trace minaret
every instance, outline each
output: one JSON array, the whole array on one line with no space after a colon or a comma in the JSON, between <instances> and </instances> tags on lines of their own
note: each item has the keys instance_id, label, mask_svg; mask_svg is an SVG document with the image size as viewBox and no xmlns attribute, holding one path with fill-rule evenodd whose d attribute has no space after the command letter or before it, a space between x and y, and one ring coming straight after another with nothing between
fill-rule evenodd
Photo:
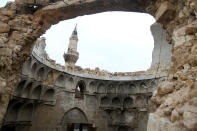
<instances>
[{"instance_id":1,"label":"minaret","mask_svg":"<svg viewBox=\"0 0 197 131\"><path fill-rule=\"evenodd\" d=\"M79 53L77 51L77 44L78 40L77 31L77 26L76 24L74 31L73 31L71 36L70 39L68 47L67 53L64 53L65 66L74 66L77 61L79 57Z\"/></svg>"}]
</instances>

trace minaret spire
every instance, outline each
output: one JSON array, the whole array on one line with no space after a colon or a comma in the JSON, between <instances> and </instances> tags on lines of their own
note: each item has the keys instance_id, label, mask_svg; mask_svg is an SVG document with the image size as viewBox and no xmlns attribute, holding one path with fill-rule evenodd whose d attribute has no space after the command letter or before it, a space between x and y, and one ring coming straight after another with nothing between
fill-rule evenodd
<instances>
[{"instance_id":1,"label":"minaret spire","mask_svg":"<svg viewBox=\"0 0 197 131\"><path fill-rule=\"evenodd\" d=\"M77 38L78 40L77 31L77 24L76 24L71 36L73 38Z\"/></svg>"},{"instance_id":2,"label":"minaret spire","mask_svg":"<svg viewBox=\"0 0 197 131\"><path fill-rule=\"evenodd\" d=\"M77 61L79 57L79 53L77 51L78 35L77 37L77 23L71 35L68 47L67 53L64 53L65 66L74 66Z\"/></svg>"}]
</instances>

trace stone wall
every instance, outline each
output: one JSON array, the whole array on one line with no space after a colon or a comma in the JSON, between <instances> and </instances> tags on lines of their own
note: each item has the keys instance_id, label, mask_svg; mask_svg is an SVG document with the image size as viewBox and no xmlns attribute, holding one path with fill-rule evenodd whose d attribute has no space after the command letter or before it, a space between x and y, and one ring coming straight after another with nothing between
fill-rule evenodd
<instances>
[{"instance_id":1,"label":"stone wall","mask_svg":"<svg viewBox=\"0 0 197 131\"><path fill-rule=\"evenodd\" d=\"M69 119L64 115L73 110L79 112L83 112L86 122L90 125L94 125L94 128L98 131L118 131L122 128L126 130L142 131L146 130L148 117L148 113L150 112L152 106L150 100L153 91L156 90L157 84L166 79L167 78L160 78L142 79L125 81L103 80L90 78L86 78L69 74L68 73L59 71L49 67L40 62L32 56L24 64L21 78L14 93L14 98L10 101L4 121L2 131L14 128L19 130L40 131L44 129L47 131L61 130L59 131L67 130L68 123L72 122L72 123L76 122L81 123L80 113L76 116L75 114L69 114ZM76 88L79 81L83 81L85 86L83 95L85 96L81 99L76 97Z\"/></svg>"},{"instance_id":2,"label":"stone wall","mask_svg":"<svg viewBox=\"0 0 197 131\"><path fill-rule=\"evenodd\" d=\"M157 109L149 118L148 130L152 131L157 130L170 130L174 131L185 130L185 131L192 130L196 130L196 125L197 121L196 112L196 91L197 87L196 82L196 49L196 27L197 5L196 0L181 0L177 1L173 0L146 0L148 1L140 0L129 1L127 0L111 0L107 1L101 0L86 0L82 1L72 0L65 3L61 1L39 8L33 9L27 5L15 5L15 3L10 3L5 7L0 9L0 29L0 56L1 60L0 65L0 123L1 123L7 107L9 99L13 94L14 89L19 79L19 75L22 68L22 64L27 59L32 43L41 35L53 24L57 23L60 21L78 16L106 11L127 11L146 12L153 15L166 31L166 36L168 43L172 44L172 65L168 72L168 79L160 84L152 99L153 103L157 104ZM154 126L155 124L159 126Z\"/></svg>"}]
</instances>

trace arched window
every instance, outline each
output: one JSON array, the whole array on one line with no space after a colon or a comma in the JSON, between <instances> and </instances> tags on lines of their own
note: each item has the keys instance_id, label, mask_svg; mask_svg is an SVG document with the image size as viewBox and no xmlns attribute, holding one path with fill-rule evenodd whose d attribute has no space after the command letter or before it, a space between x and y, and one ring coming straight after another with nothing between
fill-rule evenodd
<instances>
[{"instance_id":1,"label":"arched window","mask_svg":"<svg viewBox=\"0 0 197 131\"><path fill-rule=\"evenodd\" d=\"M84 97L85 87L85 83L83 81L79 81L76 87L75 92L75 97L78 98L83 98Z\"/></svg>"}]
</instances>

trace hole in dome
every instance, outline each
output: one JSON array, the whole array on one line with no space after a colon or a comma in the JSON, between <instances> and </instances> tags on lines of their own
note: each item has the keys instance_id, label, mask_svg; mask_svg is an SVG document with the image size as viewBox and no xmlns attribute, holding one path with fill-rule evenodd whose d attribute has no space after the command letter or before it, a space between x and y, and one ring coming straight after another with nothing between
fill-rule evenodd
<instances>
[{"instance_id":1,"label":"hole in dome","mask_svg":"<svg viewBox=\"0 0 197 131\"><path fill-rule=\"evenodd\" d=\"M150 68L152 59L152 51L154 46L154 42L153 37L150 30L150 26L156 21L151 15L143 13L123 12L119 12L115 11L113 12L106 12L90 15L80 16L73 19L62 21L57 24L52 26L45 34L40 37L46 37L46 51L50 59L56 60L54 61L64 67L65 63L63 55L69 50L68 47L70 40L71 34L72 34L76 24L77 24L77 34L78 40L77 47L77 51L79 54L79 58L75 64L75 65L80 66L83 68L88 68L95 69L106 70L110 72L132 72L146 70ZM70 55L66 58L70 60Z\"/></svg>"}]
</instances>

